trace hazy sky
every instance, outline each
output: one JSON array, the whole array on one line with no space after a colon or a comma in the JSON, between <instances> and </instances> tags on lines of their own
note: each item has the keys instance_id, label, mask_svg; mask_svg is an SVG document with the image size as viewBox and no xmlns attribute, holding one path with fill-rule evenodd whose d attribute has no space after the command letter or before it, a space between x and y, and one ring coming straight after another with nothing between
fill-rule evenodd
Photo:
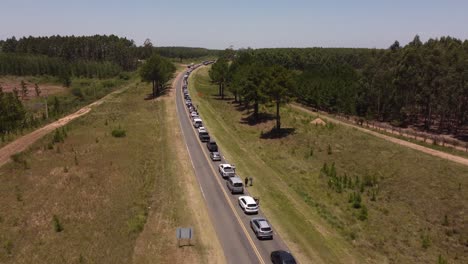
<instances>
[{"instance_id":1,"label":"hazy sky","mask_svg":"<svg viewBox=\"0 0 468 264\"><path fill-rule=\"evenodd\" d=\"M140 46L147 37L157 46L192 46L223 49L231 45L235 48L250 47L368 47L387 48L397 39L404 45L418 33L422 40L448 35L463 39L468 39L468 0L331 0L325 1L303 0L249 0L197 0L187 1L132 0L0 0L0 40L13 36L72 35L114 34L132 39Z\"/></svg>"}]
</instances>

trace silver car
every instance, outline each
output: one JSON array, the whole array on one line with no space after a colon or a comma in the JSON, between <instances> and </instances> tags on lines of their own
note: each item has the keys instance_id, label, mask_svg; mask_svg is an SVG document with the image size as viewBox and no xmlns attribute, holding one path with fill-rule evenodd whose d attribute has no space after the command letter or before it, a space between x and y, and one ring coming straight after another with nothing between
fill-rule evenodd
<instances>
[{"instance_id":1,"label":"silver car","mask_svg":"<svg viewBox=\"0 0 468 264\"><path fill-rule=\"evenodd\" d=\"M210 152L210 158L214 161L221 161L221 157L219 152Z\"/></svg>"},{"instance_id":2,"label":"silver car","mask_svg":"<svg viewBox=\"0 0 468 264\"><path fill-rule=\"evenodd\" d=\"M264 218L252 218L250 221L250 225L257 238L260 239L266 238L269 239L273 239L273 232L271 227L268 221Z\"/></svg>"}]
</instances>

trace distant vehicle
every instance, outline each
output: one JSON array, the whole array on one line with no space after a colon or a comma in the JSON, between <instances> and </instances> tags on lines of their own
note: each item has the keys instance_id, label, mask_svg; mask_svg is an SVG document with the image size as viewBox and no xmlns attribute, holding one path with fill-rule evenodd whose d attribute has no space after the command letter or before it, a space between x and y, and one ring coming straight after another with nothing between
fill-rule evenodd
<instances>
[{"instance_id":1,"label":"distant vehicle","mask_svg":"<svg viewBox=\"0 0 468 264\"><path fill-rule=\"evenodd\" d=\"M269 239L273 239L273 232L271 227L268 221L264 218L252 218L250 221L250 225L253 231L258 239L268 238Z\"/></svg>"},{"instance_id":2,"label":"distant vehicle","mask_svg":"<svg viewBox=\"0 0 468 264\"><path fill-rule=\"evenodd\" d=\"M218 166L218 170L221 176L224 178L230 177L234 177L235 175L235 166L234 166L230 164L221 164Z\"/></svg>"},{"instance_id":3,"label":"distant vehicle","mask_svg":"<svg viewBox=\"0 0 468 264\"><path fill-rule=\"evenodd\" d=\"M193 126L196 128L203 126L202 120L199 118L194 118L193 121Z\"/></svg>"},{"instance_id":4,"label":"distant vehicle","mask_svg":"<svg viewBox=\"0 0 468 264\"><path fill-rule=\"evenodd\" d=\"M208 142L210 139L209 133L205 131L203 132L199 132L199 139L203 142Z\"/></svg>"},{"instance_id":5,"label":"distant vehicle","mask_svg":"<svg viewBox=\"0 0 468 264\"><path fill-rule=\"evenodd\" d=\"M242 180L237 176L233 176L235 177L231 177L227 180L226 184L228 188L231 192L232 194L236 193L240 193L242 194L244 193L244 189Z\"/></svg>"},{"instance_id":6,"label":"distant vehicle","mask_svg":"<svg viewBox=\"0 0 468 264\"><path fill-rule=\"evenodd\" d=\"M215 141L213 140L209 140L211 141L207 142L207 144L206 144L209 151L212 152L216 152L218 151L218 147Z\"/></svg>"},{"instance_id":7,"label":"distant vehicle","mask_svg":"<svg viewBox=\"0 0 468 264\"><path fill-rule=\"evenodd\" d=\"M206 128L202 126L198 128L198 132L200 133L201 132L207 132Z\"/></svg>"},{"instance_id":8,"label":"distant vehicle","mask_svg":"<svg viewBox=\"0 0 468 264\"><path fill-rule=\"evenodd\" d=\"M192 111L190 115L192 116L190 117L198 117L198 113L196 111Z\"/></svg>"},{"instance_id":9,"label":"distant vehicle","mask_svg":"<svg viewBox=\"0 0 468 264\"><path fill-rule=\"evenodd\" d=\"M240 196L238 199L239 205L245 213L250 213L254 214L258 213L259 207L255 200L250 196Z\"/></svg>"},{"instance_id":10,"label":"distant vehicle","mask_svg":"<svg viewBox=\"0 0 468 264\"><path fill-rule=\"evenodd\" d=\"M212 161L221 161L221 156L219 152L210 152L210 157Z\"/></svg>"},{"instance_id":11,"label":"distant vehicle","mask_svg":"<svg viewBox=\"0 0 468 264\"><path fill-rule=\"evenodd\" d=\"M295 264L297 263L291 253L283 250L276 250L278 251L273 251L270 256L271 260L273 264Z\"/></svg>"}]
</instances>

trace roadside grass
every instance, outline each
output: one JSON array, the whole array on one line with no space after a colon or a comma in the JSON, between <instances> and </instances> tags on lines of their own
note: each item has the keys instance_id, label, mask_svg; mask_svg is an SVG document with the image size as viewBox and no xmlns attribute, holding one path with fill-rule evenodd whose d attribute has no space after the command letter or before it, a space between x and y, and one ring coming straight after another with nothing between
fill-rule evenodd
<instances>
[{"instance_id":1,"label":"roadside grass","mask_svg":"<svg viewBox=\"0 0 468 264\"><path fill-rule=\"evenodd\" d=\"M114 95L87 115L72 122L61 133L64 140L53 143L53 133L36 142L30 149L19 156L17 160L27 160L28 168L17 162L8 163L0 169L0 263L132 263L136 248L136 242L148 227L154 232L144 240L144 250L153 256L151 263L184 263L184 258L190 259L192 263L205 263L207 245L199 241L203 233L196 230L195 246L178 249L175 237L175 227L192 225L194 216L187 213L187 198L180 185L182 177L177 170L179 165L171 146L171 136L167 131L166 117L166 101L147 101L143 99L150 89L143 85L132 87L124 92ZM126 137L113 137L111 131L117 127L126 132ZM157 219L146 227L149 218Z\"/></svg>"},{"instance_id":2,"label":"roadside grass","mask_svg":"<svg viewBox=\"0 0 468 264\"><path fill-rule=\"evenodd\" d=\"M305 263L435 263L440 255L451 263L467 263L468 227L464 213L468 208L468 168L365 134L354 128L328 123L325 127L309 124L316 117L286 106L281 109L283 128L289 128L292 133L282 138L270 139L266 136L274 126L274 119L254 125L242 121L251 114L244 110L238 110L238 105L230 100L218 100L217 87L209 82L208 68L201 68L196 74L192 74L189 89L203 119L229 161L235 164L242 179L251 175L254 179L254 186L248 188L251 193L260 197L262 208L296 255ZM262 112L274 113L273 107L263 105ZM450 220L444 225L445 214ZM327 169L323 169L325 162Z\"/></svg>"}]
</instances>

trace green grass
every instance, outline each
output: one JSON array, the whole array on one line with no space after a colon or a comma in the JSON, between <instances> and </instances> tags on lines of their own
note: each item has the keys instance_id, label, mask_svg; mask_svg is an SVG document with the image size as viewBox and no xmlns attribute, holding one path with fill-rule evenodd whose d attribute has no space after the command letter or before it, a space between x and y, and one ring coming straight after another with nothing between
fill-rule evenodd
<instances>
[{"instance_id":1,"label":"green grass","mask_svg":"<svg viewBox=\"0 0 468 264\"><path fill-rule=\"evenodd\" d=\"M0 263L132 263L134 255L140 252L154 254L153 263L171 263L184 257L192 259L194 263L203 262L205 247L196 239L195 246L178 250L174 237L176 227L194 225L193 215L187 213L187 199L180 184L183 178L178 172L179 167L167 128L166 111L166 101L162 100L158 102L143 100L150 87L132 87L125 92L115 95L87 115L67 125L65 142L56 142L50 147L54 134L49 135L36 143L26 152L18 156L17 161L26 160L31 168L26 169L19 162L10 163L0 168L0 246ZM111 135L115 127L125 128L126 137L116 138ZM147 221L151 230L145 233ZM196 230L199 238L203 233ZM150 231L149 235L139 236Z\"/></svg>"},{"instance_id":2,"label":"green grass","mask_svg":"<svg viewBox=\"0 0 468 264\"><path fill-rule=\"evenodd\" d=\"M32 115L36 118L38 122L36 127L28 127L11 134L0 136L0 148L12 141L25 134L29 133L41 126L45 125L77 110L82 107L95 101L131 82L135 82L135 74L126 73L126 76L132 77L127 80L118 77L106 79L74 78L73 77L71 87L64 87L61 89L54 89L54 94L48 94L43 90L40 98L35 96L35 92L30 90L31 99L22 102L28 114ZM58 78L49 76L27 76L23 77L15 76L3 76L0 80L9 83L18 83L17 88L20 89L19 83L23 80L29 83L38 83L40 87L53 85L57 87L62 86ZM60 104L60 112L55 112L53 108L54 97L59 98ZM45 115L45 98L46 94L49 108L49 119L44 119Z\"/></svg>"},{"instance_id":3,"label":"green grass","mask_svg":"<svg viewBox=\"0 0 468 264\"><path fill-rule=\"evenodd\" d=\"M358 264L366 260L375 263L435 263L440 253L451 262L462 263L468 260L464 250L468 241L468 228L462 212L468 210L468 168L400 146L341 125L316 126L309 124L315 117L288 107L281 108L283 128L293 128L295 132L283 138L273 139L262 138L274 125L274 119L254 126L241 121L249 114L245 111L236 110L237 105L230 100L221 101L216 97L217 87L210 84L207 74L208 69L204 68L191 76L190 90L208 129L212 132L227 159L235 164L241 177L252 176L256 185L249 191L261 197L261 205L273 224L292 246L293 253L302 254L304 263L350 263L353 258ZM353 178L351 187L338 188L334 178L320 173L324 163L335 164L337 179ZM355 209L348 201L351 193L359 192L365 209ZM453 217L449 228L442 225L445 213ZM262 112L274 113L274 108L263 106ZM426 240L424 249L421 240L422 235ZM357 176L360 184L354 184ZM427 237L432 238L427 245Z\"/></svg>"}]
</instances>

